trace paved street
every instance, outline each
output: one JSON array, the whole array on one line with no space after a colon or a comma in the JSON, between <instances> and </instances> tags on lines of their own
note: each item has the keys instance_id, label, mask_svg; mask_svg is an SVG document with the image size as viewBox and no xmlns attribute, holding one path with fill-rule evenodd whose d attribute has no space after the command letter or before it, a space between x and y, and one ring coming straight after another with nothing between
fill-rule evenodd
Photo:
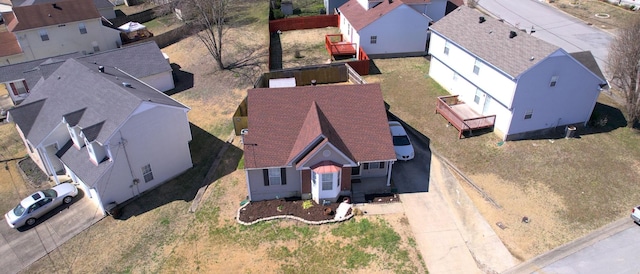
<instances>
[{"instance_id":1,"label":"paved street","mask_svg":"<svg viewBox=\"0 0 640 274\"><path fill-rule=\"evenodd\" d=\"M509 0L480 0L479 5L481 8L498 18L502 18L511 25L517 26L521 29L526 29L528 33L533 25L535 31L534 36L562 48L568 52L576 52L590 50L595 57L600 67L606 75L606 63L609 44L613 37L611 34L601 30L552 7L545 3L535 0L521 0L517 1Z\"/></svg>"},{"instance_id":2,"label":"paved street","mask_svg":"<svg viewBox=\"0 0 640 274\"><path fill-rule=\"evenodd\" d=\"M640 248L640 226L635 224L627 217L610 224L590 234L550 251L507 271L508 274L531 273L552 273L561 274L598 273L635 274L640 272L640 260L637 252Z\"/></svg>"}]
</instances>

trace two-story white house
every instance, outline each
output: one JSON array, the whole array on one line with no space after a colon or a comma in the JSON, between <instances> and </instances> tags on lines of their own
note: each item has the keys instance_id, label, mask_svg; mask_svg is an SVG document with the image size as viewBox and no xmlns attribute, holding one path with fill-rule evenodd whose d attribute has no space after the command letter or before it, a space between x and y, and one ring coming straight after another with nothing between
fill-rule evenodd
<instances>
[{"instance_id":1,"label":"two-story white house","mask_svg":"<svg viewBox=\"0 0 640 274\"><path fill-rule=\"evenodd\" d=\"M354 44L357 53L360 46L371 57L416 56L427 54L428 46L428 28L431 23L442 18L450 8L462 5L462 1L430 0L350 0L337 9L340 16L339 28L345 40Z\"/></svg>"},{"instance_id":2,"label":"two-story white house","mask_svg":"<svg viewBox=\"0 0 640 274\"><path fill-rule=\"evenodd\" d=\"M601 90L607 87L607 83L590 52L570 53L554 45L548 43L506 24L467 7L460 7L430 27L432 32L429 50L431 61L429 75L452 94L457 96L455 101L451 98L440 100L438 111L462 132L474 128L473 122L478 122L481 117L491 117L495 118L494 131L505 140L521 139L556 129L561 129L568 125L575 126L584 125L588 122ZM463 106L473 112L456 109Z\"/></svg>"},{"instance_id":3,"label":"two-story white house","mask_svg":"<svg viewBox=\"0 0 640 274\"><path fill-rule=\"evenodd\" d=\"M175 177L192 167L189 145L191 134L187 114L189 108L118 68L86 60L68 59L47 77L42 79L32 88L32 92L21 105L9 111L8 120L14 122L18 131L24 142L29 155L38 166L58 183L58 175L67 174L102 211L130 199Z\"/></svg>"},{"instance_id":4,"label":"two-story white house","mask_svg":"<svg viewBox=\"0 0 640 274\"><path fill-rule=\"evenodd\" d=\"M3 17L9 34L4 34L2 43L12 50L0 50L0 66L55 56L75 52L82 52L86 54L117 48L121 46L120 31L103 26L101 16L92 0L66 0L52 3L43 3L24 6L14 6L11 13L4 13Z\"/></svg>"}]
</instances>

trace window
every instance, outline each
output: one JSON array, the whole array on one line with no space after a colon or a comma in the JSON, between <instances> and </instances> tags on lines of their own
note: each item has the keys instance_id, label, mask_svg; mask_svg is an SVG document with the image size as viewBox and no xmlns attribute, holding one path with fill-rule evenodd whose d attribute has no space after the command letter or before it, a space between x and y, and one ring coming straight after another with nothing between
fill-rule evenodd
<instances>
[{"instance_id":1,"label":"window","mask_svg":"<svg viewBox=\"0 0 640 274\"><path fill-rule=\"evenodd\" d=\"M87 32L87 31L86 27L84 23L79 23L78 26L79 30L81 34L86 34Z\"/></svg>"},{"instance_id":2,"label":"window","mask_svg":"<svg viewBox=\"0 0 640 274\"><path fill-rule=\"evenodd\" d=\"M371 36L370 39L370 44L376 44L377 42L377 36Z\"/></svg>"},{"instance_id":3,"label":"window","mask_svg":"<svg viewBox=\"0 0 640 274\"><path fill-rule=\"evenodd\" d=\"M25 80L21 80L23 81L20 81L9 83L11 90L14 95L19 95L28 93L29 91L27 84Z\"/></svg>"},{"instance_id":4,"label":"window","mask_svg":"<svg viewBox=\"0 0 640 274\"><path fill-rule=\"evenodd\" d=\"M477 75L479 74L480 66L480 62L477 58L476 60L473 68L473 73Z\"/></svg>"},{"instance_id":5,"label":"window","mask_svg":"<svg viewBox=\"0 0 640 274\"><path fill-rule=\"evenodd\" d=\"M449 42L447 41L446 40L444 50L444 54L447 55L449 54Z\"/></svg>"},{"instance_id":6,"label":"window","mask_svg":"<svg viewBox=\"0 0 640 274\"><path fill-rule=\"evenodd\" d=\"M525 115L524 118L525 119L530 119L532 118L533 110L528 110Z\"/></svg>"},{"instance_id":7,"label":"window","mask_svg":"<svg viewBox=\"0 0 640 274\"><path fill-rule=\"evenodd\" d=\"M326 174L321 174L322 188L323 192L325 190L332 190L333 188L333 174L335 173L328 173Z\"/></svg>"},{"instance_id":8,"label":"window","mask_svg":"<svg viewBox=\"0 0 640 274\"><path fill-rule=\"evenodd\" d=\"M364 168L365 170L372 169L383 169L385 167L385 163L383 162L373 162L371 163L364 163Z\"/></svg>"},{"instance_id":9,"label":"window","mask_svg":"<svg viewBox=\"0 0 640 274\"><path fill-rule=\"evenodd\" d=\"M474 101L477 105L478 104L480 103L480 99L482 95L482 91L480 89L476 89L476 92L474 97Z\"/></svg>"},{"instance_id":10,"label":"window","mask_svg":"<svg viewBox=\"0 0 640 274\"><path fill-rule=\"evenodd\" d=\"M40 32L39 33L42 41L48 41L49 39L48 33L47 30L43 29L42 29L38 31Z\"/></svg>"},{"instance_id":11,"label":"window","mask_svg":"<svg viewBox=\"0 0 640 274\"><path fill-rule=\"evenodd\" d=\"M555 87L557 83L559 77L558 76L554 76L551 78L550 87Z\"/></svg>"},{"instance_id":12,"label":"window","mask_svg":"<svg viewBox=\"0 0 640 274\"><path fill-rule=\"evenodd\" d=\"M263 171L264 183L265 186L274 185L286 185L286 172L285 168L270 168L268 169L264 169Z\"/></svg>"},{"instance_id":13,"label":"window","mask_svg":"<svg viewBox=\"0 0 640 274\"><path fill-rule=\"evenodd\" d=\"M150 181L154 179L152 171L150 164L148 164L142 167L142 171L145 182L145 183Z\"/></svg>"}]
</instances>

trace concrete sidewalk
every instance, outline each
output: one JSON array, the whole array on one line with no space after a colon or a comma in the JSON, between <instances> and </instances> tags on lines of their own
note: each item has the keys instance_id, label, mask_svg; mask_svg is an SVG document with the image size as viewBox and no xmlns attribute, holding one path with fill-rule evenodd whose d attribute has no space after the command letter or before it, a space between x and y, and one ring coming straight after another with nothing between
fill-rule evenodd
<instances>
[{"instance_id":1,"label":"concrete sidewalk","mask_svg":"<svg viewBox=\"0 0 640 274\"><path fill-rule=\"evenodd\" d=\"M512 256L487 222L477 210L458 182L445 166L434 156L431 160L431 171L429 187L429 192L422 192L406 194L400 194L405 213L408 218L422 256L430 273L499 273L517 264L517 260Z\"/></svg>"}]
</instances>

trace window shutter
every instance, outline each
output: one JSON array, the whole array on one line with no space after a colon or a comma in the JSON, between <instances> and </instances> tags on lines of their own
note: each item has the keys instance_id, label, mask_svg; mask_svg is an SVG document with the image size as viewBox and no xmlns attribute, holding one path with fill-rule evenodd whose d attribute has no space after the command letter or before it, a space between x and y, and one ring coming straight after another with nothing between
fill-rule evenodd
<instances>
[{"instance_id":1,"label":"window shutter","mask_svg":"<svg viewBox=\"0 0 640 274\"><path fill-rule=\"evenodd\" d=\"M263 169L264 186L269 186L269 178L268 169Z\"/></svg>"},{"instance_id":2,"label":"window shutter","mask_svg":"<svg viewBox=\"0 0 640 274\"><path fill-rule=\"evenodd\" d=\"M380 162L380 169L384 169L385 167L385 162Z\"/></svg>"},{"instance_id":3,"label":"window shutter","mask_svg":"<svg viewBox=\"0 0 640 274\"><path fill-rule=\"evenodd\" d=\"M281 183L282 185L286 185L286 170L285 168L281 168Z\"/></svg>"},{"instance_id":4,"label":"window shutter","mask_svg":"<svg viewBox=\"0 0 640 274\"><path fill-rule=\"evenodd\" d=\"M29 93L29 90L26 80L24 80L22 81L24 86L27 93Z\"/></svg>"},{"instance_id":5,"label":"window shutter","mask_svg":"<svg viewBox=\"0 0 640 274\"><path fill-rule=\"evenodd\" d=\"M10 86L14 95L18 95L18 92L16 88L14 83L10 83Z\"/></svg>"}]
</instances>

